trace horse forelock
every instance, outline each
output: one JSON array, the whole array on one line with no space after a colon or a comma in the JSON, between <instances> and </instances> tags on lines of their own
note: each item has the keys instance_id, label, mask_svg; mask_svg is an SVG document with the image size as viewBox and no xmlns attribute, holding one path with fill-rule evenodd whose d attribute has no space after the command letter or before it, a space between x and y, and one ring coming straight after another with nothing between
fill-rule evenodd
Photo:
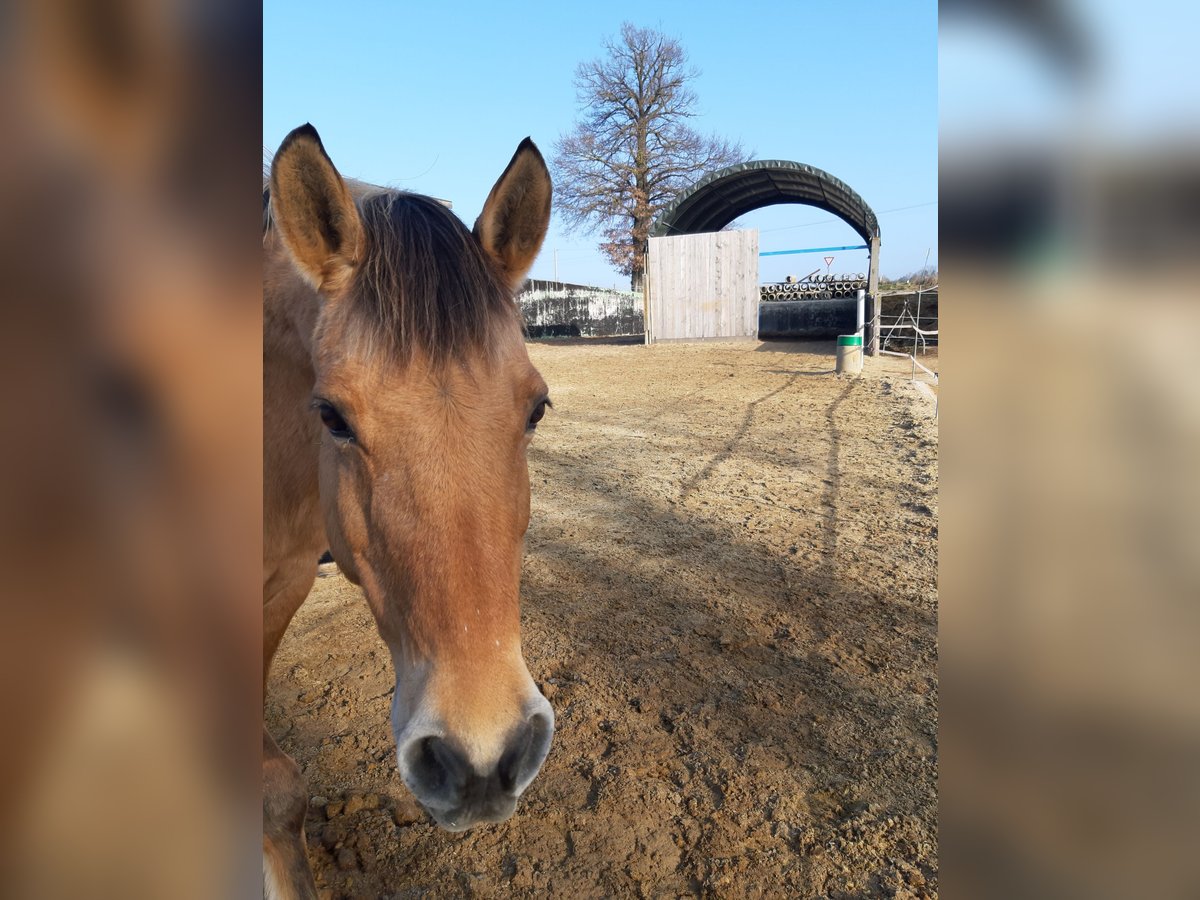
<instances>
[{"instance_id":1,"label":"horse forelock","mask_svg":"<svg viewBox=\"0 0 1200 900\"><path fill-rule=\"evenodd\" d=\"M366 234L366 253L349 285L347 322L357 332L355 344L404 363L417 351L431 363L440 363L486 352L493 346L488 337L505 323L519 323L518 309L505 283L467 227L441 203L426 196L349 181ZM263 239L274 229L269 185L264 177L263 210Z\"/></svg>"},{"instance_id":2,"label":"horse forelock","mask_svg":"<svg viewBox=\"0 0 1200 900\"><path fill-rule=\"evenodd\" d=\"M399 192L369 194L360 201L359 207L367 237L366 257L359 267L350 291L359 326L367 329L372 343L404 359L415 349L434 362L460 358L491 346L489 335L504 320L516 320L516 307L505 285L470 232L454 214L432 198Z\"/></svg>"}]
</instances>

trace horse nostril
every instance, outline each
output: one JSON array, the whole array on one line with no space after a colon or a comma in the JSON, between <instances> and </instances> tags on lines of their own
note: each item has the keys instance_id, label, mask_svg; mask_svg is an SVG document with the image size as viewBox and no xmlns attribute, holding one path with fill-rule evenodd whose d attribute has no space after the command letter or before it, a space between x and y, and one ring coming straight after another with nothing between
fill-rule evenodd
<instances>
[{"instance_id":1,"label":"horse nostril","mask_svg":"<svg viewBox=\"0 0 1200 900\"><path fill-rule=\"evenodd\" d=\"M440 737L430 736L415 742L407 756L408 767L411 775L426 791L441 793L449 789L453 790L460 789L465 783L470 770L466 760L453 747Z\"/></svg>"},{"instance_id":2,"label":"horse nostril","mask_svg":"<svg viewBox=\"0 0 1200 900\"><path fill-rule=\"evenodd\" d=\"M544 715L535 714L513 735L498 764L497 775L501 788L507 793L519 793L537 773L546 755L553 727Z\"/></svg>"},{"instance_id":3,"label":"horse nostril","mask_svg":"<svg viewBox=\"0 0 1200 900\"><path fill-rule=\"evenodd\" d=\"M507 792L513 792L519 779L524 761L528 755L533 739L533 730L529 723L525 723L518 731L501 757L498 766L498 777L501 788Z\"/></svg>"}]
</instances>

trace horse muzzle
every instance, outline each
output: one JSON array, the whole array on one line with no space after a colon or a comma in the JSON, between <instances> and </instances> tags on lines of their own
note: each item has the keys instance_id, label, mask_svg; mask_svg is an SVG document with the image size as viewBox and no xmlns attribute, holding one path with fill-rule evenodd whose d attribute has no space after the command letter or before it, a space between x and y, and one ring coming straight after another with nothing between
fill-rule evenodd
<instances>
[{"instance_id":1,"label":"horse muzzle","mask_svg":"<svg viewBox=\"0 0 1200 900\"><path fill-rule=\"evenodd\" d=\"M498 756L484 763L472 759L463 741L439 727L408 727L398 739L398 764L401 777L414 796L442 827L450 831L462 831L479 824L501 822L512 816L517 800L538 773L549 751L554 731L554 714L548 701L538 693L525 709L523 721L504 738Z\"/></svg>"}]
</instances>

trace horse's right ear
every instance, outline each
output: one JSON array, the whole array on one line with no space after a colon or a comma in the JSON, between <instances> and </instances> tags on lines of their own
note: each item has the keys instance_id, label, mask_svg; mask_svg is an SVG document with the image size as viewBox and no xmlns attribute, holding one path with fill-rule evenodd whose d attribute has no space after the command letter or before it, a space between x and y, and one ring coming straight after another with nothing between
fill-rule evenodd
<instances>
[{"instance_id":1,"label":"horse's right ear","mask_svg":"<svg viewBox=\"0 0 1200 900\"><path fill-rule=\"evenodd\" d=\"M317 131L308 123L295 129L285 137L272 162L270 185L271 216L300 271L311 284L328 292L335 292L361 260L364 238L362 223L349 191L324 149Z\"/></svg>"}]
</instances>

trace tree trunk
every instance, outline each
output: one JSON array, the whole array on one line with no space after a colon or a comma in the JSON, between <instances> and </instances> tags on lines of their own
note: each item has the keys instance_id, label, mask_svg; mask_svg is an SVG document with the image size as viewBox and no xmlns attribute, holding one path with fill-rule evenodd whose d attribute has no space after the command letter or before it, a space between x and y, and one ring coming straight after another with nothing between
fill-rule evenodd
<instances>
[{"instance_id":1,"label":"tree trunk","mask_svg":"<svg viewBox=\"0 0 1200 900\"><path fill-rule=\"evenodd\" d=\"M645 239L639 240L635 237L634 245L631 262L631 290L636 292L642 290L645 277L645 267L647 260L648 245ZM635 225L635 235L637 230Z\"/></svg>"},{"instance_id":2,"label":"tree trunk","mask_svg":"<svg viewBox=\"0 0 1200 900\"><path fill-rule=\"evenodd\" d=\"M653 219L648 200L649 153L647 147L647 125L646 116L639 97L639 116L637 124L634 177L635 185L632 237L633 247L633 257L631 263L631 289L636 292L642 290L648 236Z\"/></svg>"}]
</instances>

